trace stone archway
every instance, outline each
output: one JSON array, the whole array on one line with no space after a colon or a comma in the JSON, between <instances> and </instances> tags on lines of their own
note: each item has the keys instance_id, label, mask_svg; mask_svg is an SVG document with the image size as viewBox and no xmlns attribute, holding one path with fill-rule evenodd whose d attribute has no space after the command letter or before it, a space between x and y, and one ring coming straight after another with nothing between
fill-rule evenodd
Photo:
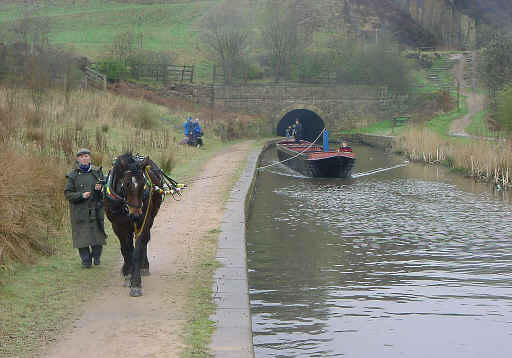
<instances>
[{"instance_id":1,"label":"stone archway","mask_svg":"<svg viewBox=\"0 0 512 358\"><path fill-rule=\"evenodd\" d=\"M309 108L305 108L301 106L293 106L293 108L289 108L281 112L277 119L276 132L277 136L285 136L285 131L288 126L293 124L297 118L301 121L303 128L304 139L311 141L315 140L325 127L325 123L319 113L320 111L316 109Z\"/></svg>"}]
</instances>

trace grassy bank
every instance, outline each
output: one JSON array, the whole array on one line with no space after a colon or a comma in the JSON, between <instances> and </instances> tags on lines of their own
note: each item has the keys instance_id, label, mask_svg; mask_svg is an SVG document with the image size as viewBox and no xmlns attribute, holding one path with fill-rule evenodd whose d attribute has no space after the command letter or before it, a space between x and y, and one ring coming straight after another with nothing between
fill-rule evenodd
<instances>
[{"instance_id":1,"label":"grassy bank","mask_svg":"<svg viewBox=\"0 0 512 358\"><path fill-rule=\"evenodd\" d=\"M460 111L456 108L451 111L447 113L442 113L437 115L431 120L426 123L426 127L432 130L438 134L442 136L448 136L450 132L450 127L453 121L464 116L468 114L468 106L466 101L466 97L463 97L461 102Z\"/></svg>"},{"instance_id":2,"label":"grassy bank","mask_svg":"<svg viewBox=\"0 0 512 358\"><path fill-rule=\"evenodd\" d=\"M452 122L468 113L468 106L464 99L459 112L455 109L450 112L439 114L432 119L424 123L410 123L406 126L393 128L391 119L376 123L371 126L354 131L349 132L380 135L396 135L394 150L407 156L410 160L424 162L430 164L441 164L460 172L479 181L492 182L503 187L512 186L512 155L510 151L512 144L509 140L494 140L453 137L449 136L450 127ZM487 111L482 111L473 117L468 131L472 135L497 138L497 133L488 130L484 119Z\"/></svg>"},{"instance_id":3,"label":"grassy bank","mask_svg":"<svg viewBox=\"0 0 512 358\"><path fill-rule=\"evenodd\" d=\"M212 299L213 295L213 275L218 265L216 258L217 241L220 230L216 229L209 231L207 236L201 240L203 244L199 253L199 260L196 264L192 274L193 284L188 293L188 319L185 331L185 338L186 348L182 351L181 356L185 358L193 357L202 358L210 357L208 350L211 338L215 328L215 323L210 318L215 311L215 305Z\"/></svg>"},{"instance_id":4,"label":"grassy bank","mask_svg":"<svg viewBox=\"0 0 512 358\"><path fill-rule=\"evenodd\" d=\"M501 138L505 137L505 133L497 131L490 129L487 119L489 115L489 110L483 110L475 115L471 120L470 125L466 128L466 132L471 135L476 136L491 138Z\"/></svg>"},{"instance_id":5,"label":"grassy bank","mask_svg":"<svg viewBox=\"0 0 512 358\"><path fill-rule=\"evenodd\" d=\"M511 145L510 141L498 141L500 142L465 138L447 138L427 128L410 128L404 135L397 139L396 150L405 153L410 160L420 161L432 164L443 164L459 171L478 180L489 182L493 182L502 186L510 186L512 182L512 155L510 151Z\"/></svg>"},{"instance_id":6,"label":"grassy bank","mask_svg":"<svg viewBox=\"0 0 512 358\"><path fill-rule=\"evenodd\" d=\"M37 12L37 16L49 18L51 22L50 39L52 44L71 49L75 52L92 58L96 60L108 53L116 34L129 31L138 34L142 34L142 47L147 50L162 51L170 51L177 55L176 64L195 64L197 78L209 78L211 69L205 56L197 46L197 28L200 19L208 10L219 2L214 0L206 1L191 1L155 3L140 1L68 0L55 0L51 1L39 0L40 6ZM26 5L24 1L11 0L0 3L0 32L5 30L14 22L23 18Z\"/></svg>"}]
</instances>

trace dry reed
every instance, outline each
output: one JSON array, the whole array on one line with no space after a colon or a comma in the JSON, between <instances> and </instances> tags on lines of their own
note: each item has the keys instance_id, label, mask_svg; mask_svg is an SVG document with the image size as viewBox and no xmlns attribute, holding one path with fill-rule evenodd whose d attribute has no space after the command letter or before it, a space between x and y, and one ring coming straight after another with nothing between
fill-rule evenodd
<instances>
[{"instance_id":1,"label":"dry reed","mask_svg":"<svg viewBox=\"0 0 512 358\"><path fill-rule=\"evenodd\" d=\"M464 171L467 175L481 181L492 182L504 186L512 186L512 161L511 144L509 141L469 140L460 140L448 139L426 128L413 127L403 134L395 143L395 149L405 153L410 160L424 162L432 164L442 163L454 168Z\"/></svg>"},{"instance_id":2,"label":"dry reed","mask_svg":"<svg viewBox=\"0 0 512 358\"><path fill-rule=\"evenodd\" d=\"M36 155L19 153L3 144L0 148L0 161L3 165L0 174L0 211L3 217L0 223L0 249L3 253L2 258L8 261L26 261L33 257L34 253L52 254L54 248L53 244L57 234L63 227L64 219L66 215L66 207L62 193L64 182L64 171L58 163L46 161Z\"/></svg>"}]
</instances>

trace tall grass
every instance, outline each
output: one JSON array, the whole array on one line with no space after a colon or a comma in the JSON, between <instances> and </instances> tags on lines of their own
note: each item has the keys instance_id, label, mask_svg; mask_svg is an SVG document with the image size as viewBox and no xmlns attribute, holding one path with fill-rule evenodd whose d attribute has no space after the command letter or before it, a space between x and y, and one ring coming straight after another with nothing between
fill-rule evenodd
<instances>
[{"instance_id":1,"label":"tall grass","mask_svg":"<svg viewBox=\"0 0 512 358\"><path fill-rule=\"evenodd\" d=\"M0 267L5 268L2 263L30 261L37 254L53 254L56 249L56 243L59 233L63 230L67 207L62 196L62 190L64 183L64 171L60 163L45 160L32 153L22 154L3 143L0 146L0 161L2 167L0 171L0 211L2 215L0 222Z\"/></svg>"},{"instance_id":2,"label":"tall grass","mask_svg":"<svg viewBox=\"0 0 512 358\"><path fill-rule=\"evenodd\" d=\"M162 167L169 172L175 167L199 155L198 150L187 146L178 146L176 138L182 135L168 123L160 120L170 109L106 93L75 91L69 98L68 104L63 92L48 90L48 100L43 103L37 112L33 109L29 91L19 88L0 88L0 210L4 218L0 222L0 267L4 269L12 267L13 262L26 262L41 254L51 254L57 250L56 239L68 229L68 205L63 196L65 174L74 165L76 149L88 146L93 152L93 163L108 169L116 155L128 150L150 156L158 162L162 161Z\"/></svg>"},{"instance_id":3,"label":"tall grass","mask_svg":"<svg viewBox=\"0 0 512 358\"><path fill-rule=\"evenodd\" d=\"M422 127L411 127L395 141L395 149L404 153L413 161L420 161L433 164L441 163L455 169L461 170L469 176L481 181L492 182L505 186L512 186L512 143L508 141L492 141L469 139L449 139L428 128Z\"/></svg>"}]
</instances>

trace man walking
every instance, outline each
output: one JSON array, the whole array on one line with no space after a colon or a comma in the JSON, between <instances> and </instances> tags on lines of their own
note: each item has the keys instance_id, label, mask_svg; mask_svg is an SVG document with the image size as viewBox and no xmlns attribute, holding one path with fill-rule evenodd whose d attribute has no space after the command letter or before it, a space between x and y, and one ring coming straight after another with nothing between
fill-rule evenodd
<instances>
[{"instance_id":1,"label":"man walking","mask_svg":"<svg viewBox=\"0 0 512 358\"><path fill-rule=\"evenodd\" d=\"M83 268L90 268L93 260L95 265L99 265L102 251L102 247L106 244L106 235L104 229L104 212L103 205L102 184L104 176L101 168L94 167L91 163L90 150L84 148L77 151L77 161L75 166L71 172L66 176L67 180L64 192L66 198L70 203L70 213L72 228L73 247L78 249Z\"/></svg>"}]
</instances>

